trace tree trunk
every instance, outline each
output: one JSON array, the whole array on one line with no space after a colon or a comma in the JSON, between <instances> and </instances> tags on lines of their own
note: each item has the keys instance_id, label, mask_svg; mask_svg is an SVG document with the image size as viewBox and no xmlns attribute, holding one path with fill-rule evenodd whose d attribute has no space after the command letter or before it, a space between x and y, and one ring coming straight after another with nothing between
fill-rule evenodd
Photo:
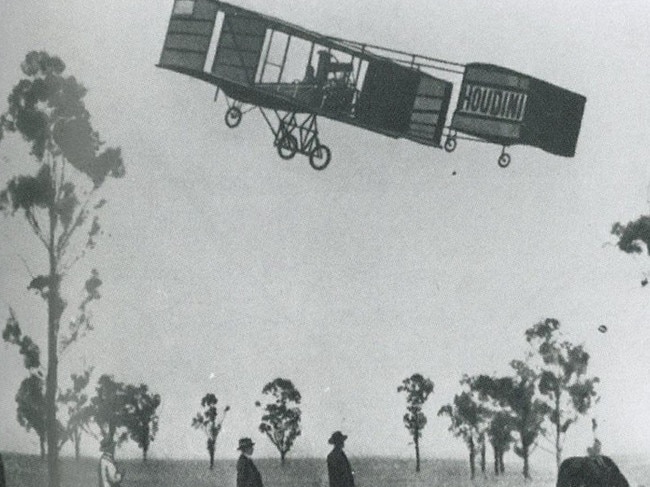
<instances>
[{"instance_id":1,"label":"tree trunk","mask_svg":"<svg viewBox=\"0 0 650 487\"><path fill-rule=\"evenodd\" d=\"M486 472L486 448L485 439L481 437L481 471L484 476L485 476Z\"/></svg>"},{"instance_id":2,"label":"tree trunk","mask_svg":"<svg viewBox=\"0 0 650 487\"><path fill-rule=\"evenodd\" d=\"M215 445L216 440L210 438L209 440L208 438L207 446L209 454L210 464L209 469L213 469L214 465Z\"/></svg>"},{"instance_id":3,"label":"tree trunk","mask_svg":"<svg viewBox=\"0 0 650 487\"><path fill-rule=\"evenodd\" d=\"M475 448L474 443L472 438L470 436L469 443L469 453L470 473L471 479L475 479Z\"/></svg>"},{"instance_id":4,"label":"tree trunk","mask_svg":"<svg viewBox=\"0 0 650 487\"><path fill-rule=\"evenodd\" d=\"M40 452L40 454L41 460L45 460L46 456L45 442L46 440L45 436L39 436Z\"/></svg>"},{"instance_id":5,"label":"tree trunk","mask_svg":"<svg viewBox=\"0 0 650 487\"><path fill-rule=\"evenodd\" d=\"M496 476L498 476L500 471L499 468L499 452L497 447L493 445L494 461L494 472Z\"/></svg>"},{"instance_id":6,"label":"tree trunk","mask_svg":"<svg viewBox=\"0 0 650 487\"><path fill-rule=\"evenodd\" d=\"M81 434L79 430L76 430L74 433L75 454L75 459L77 462L80 458L80 448Z\"/></svg>"},{"instance_id":7,"label":"tree trunk","mask_svg":"<svg viewBox=\"0 0 650 487\"><path fill-rule=\"evenodd\" d=\"M46 380L46 395L45 399L46 417L48 461L48 487L59 487L58 452L58 431L56 417L56 397L58 386L58 335L60 319L63 311L64 303L60 296L60 287L59 276L57 272L57 259L55 247L56 215L52 204L49 211L50 222L49 249L49 282L47 299L48 307L48 364Z\"/></svg>"},{"instance_id":8,"label":"tree trunk","mask_svg":"<svg viewBox=\"0 0 650 487\"><path fill-rule=\"evenodd\" d=\"M281 465L284 466L285 464L285 462L286 452L283 450L280 451L281 461Z\"/></svg>"},{"instance_id":9,"label":"tree trunk","mask_svg":"<svg viewBox=\"0 0 650 487\"><path fill-rule=\"evenodd\" d=\"M415 451L416 457L416 472L420 472L420 457L419 444L419 440L418 435L419 437L419 431L416 431L416 433L414 436Z\"/></svg>"},{"instance_id":10,"label":"tree trunk","mask_svg":"<svg viewBox=\"0 0 650 487\"><path fill-rule=\"evenodd\" d=\"M143 447L143 463L146 463L147 460L148 444L145 444Z\"/></svg>"},{"instance_id":11,"label":"tree trunk","mask_svg":"<svg viewBox=\"0 0 650 487\"><path fill-rule=\"evenodd\" d=\"M523 455L522 454L524 463L523 468L523 475L525 479L530 479L529 466L529 460L528 456L529 454L528 449L528 445L522 445Z\"/></svg>"},{"instance_id":12,"label":"tree trunk","mask_svg":"<svg viewBox=\"0 0 650 487\"><path fill-rule=\"evenodd\" d=\"M557 417L556 432L555 444L556 450L556 465L558 472L561 463L562 455L562 448L560 440L561 430L561 419L562 419L560 407L560 392L559 389L556 393L556 397L555 404Z\"/></svg>"},{"instance_id":13,"label":"tree trunk","mask_svg":"<svg viewBox=\"0 0 650 487\"><path fill-rule=\"evenodd\" d=\"M504 460L503 459L504 455L504 451L502 449L499 453L499 465L500 473L502 476L505 472Z\"/></svg>"}]
</instances>

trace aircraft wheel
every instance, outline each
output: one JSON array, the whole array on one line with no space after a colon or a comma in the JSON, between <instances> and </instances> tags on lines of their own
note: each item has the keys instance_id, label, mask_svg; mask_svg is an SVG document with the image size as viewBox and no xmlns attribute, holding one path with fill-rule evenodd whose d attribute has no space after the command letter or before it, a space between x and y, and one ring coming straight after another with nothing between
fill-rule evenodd
<instances>
[{"instance_id":1,"label":"aircraft wheel","mask_svg":"<svg viewBox=\"0 0 650 487\"><path fill-rule=\"evenodd\" d=\"M277 144L278 153L282 159L288 160L293 158L297 152L298 146L297 139L293 135L289 133L285 133L280 139Z\"/></svg>"},{"instance_id":2,"label":"aircraft wheel","mask_svg":"<svg viewBox=\"0 0 650 487\"><path fill-rule=\"evenodd\" d=\"M331 160L331 150L325 145L321 145L319 144L310 152L309 157L309 161L312 168L316 170L321 170L325 169Z\"/></svg>"},{"instance_id":3,"label":"aircraft wheel","mask_svg":"<svg viewBox=\"0 0 650 487\"><path fill-rule=\"evenodd\" d=\"M507 153L503 152L500 156L498 160L498 163L499 167L504 168L508 167L511 161L511 156Z\"/></svg>"},{"instance_id":4,"label":"aircraft wheel","mask_svg":"<svg viewBox=\"0 0 650 487\"><path fill-rule=\"evenodd\" d=\"M457 142L455 137L448 137L445 142L444 148L446 152L450 153L454 151L455 150L457 146Z\"/></svg>"},{"instance_id":5,"label":"aircraft wheel","mask_svg":"<svg viewBox=\"0 0 650 487\"><path fill-rule=\"evenodd\" d=\"M232 106L227 111L225 115L225 121L226 125L230 128L235 128L240 124L242 117L242 112L238 107Z\"/></svg>"}]
</instances>

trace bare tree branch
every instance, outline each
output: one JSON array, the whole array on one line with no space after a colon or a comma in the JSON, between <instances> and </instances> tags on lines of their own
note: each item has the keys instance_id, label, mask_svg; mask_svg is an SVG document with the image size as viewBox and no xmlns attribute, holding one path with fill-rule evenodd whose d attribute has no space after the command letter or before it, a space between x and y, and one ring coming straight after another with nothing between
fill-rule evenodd
<instances>
[{"instance_id":1,"label":"bare tree branch","mask_svg":"<svg viewBox=\"0 0 650 487\"><path fill-rule=\"evenodd\" d=\"M69 226L69 228L63 232L60 236L56 247L57 253L60 258L62 252L67 246L71 237L76 229L80 227L84 223L87 210L89 204L95 192L96 188L93 188L90 192L86 200L81 207L77 215L73 224Z\"/></svg>"},{"instance_id":2,"label":"bare tree branch","mask_svg":"<svg viewBox=\"0 0 650 487\"><path fill-rule=\"evenodd\" d=\"M43 233L37 220L35 216L31 210L27 209L25 213L26 218L32 229L36 235L43 244L45 248L49 250L49 245L46 237Z\"/></svg>"},{"instance_id":3,"label":"bare tree branch","mask_svg":"<svg viewBox=\"0 0 650 487\"><path fill-rule=\"evenodd\" d=\"M60 176L58 185L58 189L56 195L56 199L58 200L61 196L61 191L63 187L65 180L65 174L66 160L61 155L61 165Z\"/></svg>"},{"instance_id":4,"label":"bare tree branch","mask_svg":"<svg viewBox=\"0 0 650 487\"><path fill-rule=\"evenodd\" d=\"M83 251L78 254L77 254L75 258L61 266L61 273L62 275L66 275L71 269L80 259L84 257L85 253Z\"/></svg>"},{"instance_id":5,"label":"bare tree branch","mask_svg":"<svg viewBox=\"0 0 650 487\"><path fill-rule=\"evenodd\" d=\"M556 455L554 451L543 446L538 443L534 443L536 444L532 445L536 448L538 448L543 451L552 455ZM534 450L531 450L530 453L532 454Z\"/></svg>"},{"instance_id":6,"label":"bare tree branch","mask_svg":"<svg viewBox=\"0 0 650 487\"><path fill-rule=\"evenodd\" d=\"M270 440L276 447L277 448L279 448L280 445L274 437L268 430L266 433L266 435Z\"/></svg>"},{"instance_id":7,"label":"bare tree branch","mask_svg":"<svg viewBox=\"0 0 650 487\"><path fill-rule=\"evenodd\" d=\"M21 255L17 253L18 256L23 263L28 273L33 280L34 276L25 259Z\"/></svg>"}]
</instances>

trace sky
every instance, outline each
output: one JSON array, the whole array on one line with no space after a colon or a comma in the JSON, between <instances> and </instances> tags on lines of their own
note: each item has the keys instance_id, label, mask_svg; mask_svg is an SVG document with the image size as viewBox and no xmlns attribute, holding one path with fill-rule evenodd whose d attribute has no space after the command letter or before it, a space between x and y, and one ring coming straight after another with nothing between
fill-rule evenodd
<instances>
[{"instance_id":1,"label":"sky","mask_svg":"<svg viewBox=\"0 0 650 487\"><path fill-rule=\"evenodd\" d=\"M465 457L465 445L447 431L448 419L435 416L439 408L453 400L463 374L508 374L508 363L527 354L524 330L547 317L558 318L566 337L591 353L590 373L599 377L600 403L569 432L564 454L583 454L592 440L590 418L597 418L604 452L614 455L650 453L650 389L645 378L650 367L650 289L639 284L650 267L647 256L620 253L610 232L613 222L627 222L649 212L650 178L647 156L650 101L647 95L650 7L640 0L599 3L584 1L446 0L318 1L238 0L236 4L330 35L463 63L484 62L511 68L582 94L588 98L575 158L557 157L532 147L511 147L512 163L506 170L497 166L500 147L461 141L454 154L320 119L321 140L332 148L333 159L326 171L314 172L303 157L281 161L272 144L272 136L259 114L251 111L234 131L223 125L226 104L208 83L157 68L172 5L171 0L29 0L0 3L0 110L6 109L6 96L21 77L20 63L29 51L43 49L62 58L71 73L88 88L86 100L94 125L108 145L122 147L127 175L104 186L103 237L96 249L74 267L63 286L70 304L82 299L82 284L94 267L100 271L102 298L93 308L95 330L67 350L60 363L61 386L69 375L94 365L93 382L103 373L127 383L144 383L161 396L160 429L150 452L152 458L203 458L206 441L190 426L204 393L215 392L221 405L231 405L217 444L217 457L234 458L238 437L249 436L258 443L257 456L276 456L275 448L257 431L262 386L277 377L290 378L302 394L303 432L289 456L324 456L330 433L340 429L350 437L346 445L350 455L413 455L413 446L402 422L406 400L396 392L401 380L417 372L431 378L436 387L424 409L429 419L420 447L424 457ZM43 272L46 256L21 219L0 219L0 320L3 324L13 307L24 331L45 347L44 302L26 290L31 274ZM14 394L26 374L15 347L0 343L0 450L38 453L38 438L16 424ZM10 136L0 144L0 183L35 169L22 142ZM97 455L97 442L86 436L83 454ZM127 443L117 455L137 456L137 447ZM531 463L552 460L553 456L538 450Z\"/></svg>"}]
</instances>

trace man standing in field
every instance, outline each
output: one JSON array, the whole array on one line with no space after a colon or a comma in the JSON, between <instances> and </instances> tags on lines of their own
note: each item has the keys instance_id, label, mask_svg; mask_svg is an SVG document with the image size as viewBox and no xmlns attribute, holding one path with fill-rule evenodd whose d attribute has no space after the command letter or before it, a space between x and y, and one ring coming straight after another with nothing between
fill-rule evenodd
<instances>
[{"instance_id":1,"label":"man standing in field","mask_svg":"<svg viewBox=\"0 0 650 487\"><path fill-rule=\"evenodd\" d=\"M241 450L241 454L237 462L237 474L236 487L263 487L262 476L254 464L251 458L253 452L254 442L249 438L240 438L239 443L238 450Z\"/></svg>"},{"instance_id":2,"label":"man standing in field","mask_svg":"<svg viewBox=\"0 0 650 487\"><path fill-rule=\"evenodd\" d=\"M349 462L343 450L345 441L348 437L339 431L335 431L327 442L333 445L334 447L327 457L327 462L330 487L354 487L354 479L352 470Z\"/></svg>"},{"instance_id":3,"label":"man standing in field","mask_svg":"<svg viewBox=\"0 0 650 487\"><path fill-rule=\"evenodd\" d=\"M0 457L0 487L6 487L4 470L4 466L1 454Z\"/></svg>"},{"instance_id":4,"label":"man standing in field","mask_svg":"<svg viewBox=\"0 0 650 487\"><path fill-rule=\"evenodd\" d=\"M100 444L100 449L103 453L100 459L99 468L99 487L119 487L120 484L123 478L123 474L117 470L117 466L114 459L115 443L111 437L103 438Z\"/></svg>"}]
</instances>

